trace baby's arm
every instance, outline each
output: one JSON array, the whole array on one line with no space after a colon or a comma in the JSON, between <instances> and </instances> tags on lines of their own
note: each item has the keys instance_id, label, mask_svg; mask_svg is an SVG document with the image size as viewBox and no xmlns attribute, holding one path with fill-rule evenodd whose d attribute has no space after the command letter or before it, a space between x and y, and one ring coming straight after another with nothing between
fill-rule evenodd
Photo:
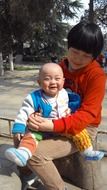
<instances>
[{"instance_id":1,"label":"baby's arm","mask_svg":"<svg viewBox=\"0 0 107 190\"><path fill-rule=\"evenodd\" d=\"M24 134L26 130L28 117L33 113L34 113L35 110L34 109L32 98L30 94L25 98L25 99L22 105L22 106L19 111L16 120L15 118L15 122L13 126L12 133L15 134Z\"/></svg>"}]
</instances>

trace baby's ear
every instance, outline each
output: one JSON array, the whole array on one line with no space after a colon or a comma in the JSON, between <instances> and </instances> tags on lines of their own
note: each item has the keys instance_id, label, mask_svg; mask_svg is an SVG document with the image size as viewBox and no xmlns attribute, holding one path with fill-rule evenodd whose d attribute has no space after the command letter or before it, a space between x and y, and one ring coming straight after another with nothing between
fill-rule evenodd
<instances>
[{"instance_id":1,"label":"baby's ear","mask_svg":"<svg viewBox=\"0 0 107 190\"><path fill-rule=\"evenodd\" d=\"M37 82L40 86L40 81L41 80L37 79Z\"/></svg>"},{"instance_id":2,"label":"baby's ear","mask_svg":"<svg viewBox=\"0 0 107 190\"><path fill-rule=\"evenodd\" d=\"M40 86L40 80L38 75L37 80L37 82Z\"/></svg>"}]
</instances>

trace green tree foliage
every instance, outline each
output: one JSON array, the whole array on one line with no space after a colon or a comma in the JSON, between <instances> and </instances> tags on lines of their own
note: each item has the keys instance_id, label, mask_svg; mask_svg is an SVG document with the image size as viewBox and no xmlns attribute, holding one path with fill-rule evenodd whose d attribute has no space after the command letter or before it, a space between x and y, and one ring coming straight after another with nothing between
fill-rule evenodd
<instances>
[{"instance_id":1,"label":"green tree foliage","mask_svg":"<svg viewBox=\"0 0 107 190\"><path fill-rule=\"evenodd\" d=\"M39 58L42 55L50 57L51 55L57 53L58 56L61 56L65 50L66 44L65 37L67 36L68 30L68 25L64 23L59 23L51 24L51 22L46 23L42 24L42 28L41 26L37 26L37 29L36 29L32 38L32 41L31 46L35 53L38 54Z\"/></svg>"},{"instance_id":2,"label":"green tree foliage","mask_svg":"<svg viewBox=\"0 0 107 190\"><path fill-rule=\"evenodd\" d=\"M43 49L45 50L44 52L45 56L55 52L57 52L58 55L62 53L63 52L65 47L65 43L64 38L65 38L68 31L68 27L66 23L65 25L63 22L64 19L74 18L74 16L76 17L77 10L82 7L82 6L79 1L61 0L56 0L58 1L53 0L49 0L43 1L44 0L39 0L37 1L31 1L34 3L29 4L29 10L31 18L33 18L33 21L35 29L33 33L32 40L33 41L32 44L36 52L38 52L39 55L41 55L43 51ZM35 8L33 7L36 7L36 13L35 15L35 11L31 11ZM38 23L38 19L39 17L39 21Z\"/></svg>"},{"instance_id":3,"label":"green tree foliage","mask_svg":"<svg viewBox=\"0 0 107 190\"><path fill-rule=\"evenodd\" d=\"M89 9L90 10L85 10L84 16L81 18L85 20L90 20L90 17L93 17L92 20L97 23L104 28L105 27L107 26L107 0L90 0ZM90 7L93 3L93 9L92 11L92 7Z\"/></svg>"},{"instance_id":4,"label":"green tree foliage","mask_svg":"<svg viewBox=\"0 0 107 190\"><path fill-rule=\"evenodd\" d=\"M12 37L11 33L12 33L11 29L11 25L10 10L10 1L8 0L9 1L5 0L6 1L2 0L4 1L0 1L0 39L1 43L0 44L0 48L1 50L6 49L8 49L8 52L11 48L12 42Z\"/></svg>"},{"instance_id":5,"label":"green tree foliage","mask_svg":"<svg viewBox=\"0 0 107 190\"><path fill-rule=\"evenodd\" d=\"M96 0L95 3L95 19L99 25L104 26L102 27L107 27L107 0Z\"/></svg>"},{"instance_id":6,"label":"green tree foliage","mask_svg":"<svg viewBox=\"0 0 107 190\"><path fill-rule=\"evenodd\" d=\"M3 2L0 6L0 23L2 23L2 27L0 28L1 36L1 37L4 41L4 48L7 45L9 51L13 46L14 42L17 42L17 44L24 44L22 43L28 41L30 42L33 49L35 49L36 53L40 54L40 52L43 52L43 48L45 50L45 54L50 52L54 50L58 52L58 53L62 52L62 51L64 47L64 40L67 30L67 24L63 24L62 21L65 19L71 19L75 17L77 12L82 6L82 5L79 0L25 0L2 0L0 3ZM21 47L20 49L22 51Z\"/></svg>"}]
</instances>

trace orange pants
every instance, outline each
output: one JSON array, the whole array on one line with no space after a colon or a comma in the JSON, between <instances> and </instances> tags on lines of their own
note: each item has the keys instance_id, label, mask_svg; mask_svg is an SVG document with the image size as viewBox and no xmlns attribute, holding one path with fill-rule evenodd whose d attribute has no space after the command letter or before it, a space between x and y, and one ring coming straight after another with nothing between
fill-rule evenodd
<instances>
[{"instance_id":1,"label":"orange pants","mask_svg":"<svg viewBox=\"0 0 107 190\"><path fill-rule=\"evenodd\" d=\"M35 139L36 138L32 136L34 135L30 132L29 132L25 134L23 138L22 138L20 143L19 146L20 147L24 147L30 150L33 155L37 147L38 143L39 142Z\"/></svg>"}]
</instances>

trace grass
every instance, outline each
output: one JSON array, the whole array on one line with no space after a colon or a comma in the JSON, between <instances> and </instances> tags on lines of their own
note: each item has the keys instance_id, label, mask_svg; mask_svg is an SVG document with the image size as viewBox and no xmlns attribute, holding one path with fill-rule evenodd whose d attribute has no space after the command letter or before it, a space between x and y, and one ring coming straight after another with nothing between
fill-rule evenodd
<instances>
[{"instance_id":1,"label":"grass","mask_svg":"<svg viewBox=\"0 0 107 190\"><path fill-rule=\"evenodd\" d=\"M17 66L19 67L15 67L14 70L21 71L33 70L37 69L36 68L32 66L33 67L28 66L24 67L25 66Z\"/></svg>"},{"instance_id":2,"label":"grass","mask_svg":"<svg viewBox=\"0 0 107 190\"><path fill-rule=\"evenodd\" d=\"M21 71L35 70L37 69L36 65L14 65L14 70ZM10 70L10 66L8 65L7 64L5 68L4 66L5 72L6 70L9 71Z\"/></svg>"}]
</instances>

